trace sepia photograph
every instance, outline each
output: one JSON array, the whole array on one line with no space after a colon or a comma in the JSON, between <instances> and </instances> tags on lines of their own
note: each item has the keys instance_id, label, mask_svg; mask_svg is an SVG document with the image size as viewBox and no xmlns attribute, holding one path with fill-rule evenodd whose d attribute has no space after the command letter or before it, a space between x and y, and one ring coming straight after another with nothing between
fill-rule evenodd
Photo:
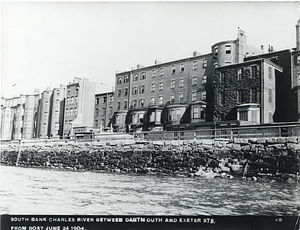
<instances>
[{"instance_id":1,"label":"sepia photograph","mask_svg":"<svg viewBox=\"0 0 300 230\"><path fill-rule=\"evenodd\" d=\"M23 2L1 1L1 124L0 135L1 161L0 204L1 230L60 230L137 229L286 229L299 230L300 186L300 1L130 1Z\"/></svg>"}]
</instances>

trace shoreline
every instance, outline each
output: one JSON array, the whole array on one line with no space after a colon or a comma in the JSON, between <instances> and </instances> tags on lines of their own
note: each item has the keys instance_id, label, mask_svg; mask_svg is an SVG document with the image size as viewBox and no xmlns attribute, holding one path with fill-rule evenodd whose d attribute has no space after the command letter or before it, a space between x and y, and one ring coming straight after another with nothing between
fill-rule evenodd
<instances>
[{"instance_id":1,"label":"shoreline","mask_svg":"<svg viewBox=\"0 0 300 230\"><path fill-rule=\"evenodd\" d=\"M117 144L113 145L110 143L101 144L97 143L81 143L66 145L42 145L22 146L20 151L18 146L14 145L2 146L1 165L6 165L15 166L17 161L19 150L19 166L25 167L72 171L83 171L116 173L127 174L147 174L190 177L211 178L219 177L224 179L241 178L245 178L249 180L274 180L283 181L290 180L300 181L299 177L300 161L300 149L299 138L295 137L283 138L238 139L220 142L209 140L190 141L163 143L139 142L128 144Z\"/></svg>"}]
</instances>

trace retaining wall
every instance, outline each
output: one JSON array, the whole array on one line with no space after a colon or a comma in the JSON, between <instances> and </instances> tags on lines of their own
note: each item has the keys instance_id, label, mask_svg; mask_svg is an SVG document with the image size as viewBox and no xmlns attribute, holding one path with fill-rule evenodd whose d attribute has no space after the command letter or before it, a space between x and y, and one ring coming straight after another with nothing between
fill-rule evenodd
<instances>
[{"instance_id":1,"label":"retaining wall","mask_svg":"<svg viewBox=\"0 0 300 230\"><path fill-rule=\"evenodd\" d=\"M110 172L129 173L172 174L190 176L217 177L227 178L238 177L242 177L254 179L275 179L286 180L290 178L299 179L300 159L300 137L280 137L276 138L259 138L223 140L166 141L147 142L143 141L125 144L115 144L108 142L100 144L96 142L92 143L33 145L21 146L21 152L19 160L19 166L24 167L38 167L54 169L110 171ZM7 165L15 165L17 160L19 149L19 145L7 145L2 147L1 163Z\"/></svg>"}]
</instances>

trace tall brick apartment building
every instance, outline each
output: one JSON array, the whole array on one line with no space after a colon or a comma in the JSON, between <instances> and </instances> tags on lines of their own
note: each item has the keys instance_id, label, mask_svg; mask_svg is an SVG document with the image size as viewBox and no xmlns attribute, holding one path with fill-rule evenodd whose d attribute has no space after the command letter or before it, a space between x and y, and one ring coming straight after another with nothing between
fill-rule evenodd
<instances>
[{"instance_id":1,"label":"tall brick apartment building","mask_svg":"<svg viewBox=\"0 0 300 230\"><path fill-rule=\"evenodd\" d=\"M214 101L214 78L215 68L230 64L241 63L246 55L254 55L261 54L262 51L247 45L246 36L242 30L239 30L237 39L217 43L212 46L212 52L204 55L200 55L195 51L192 57L187 58L165 63L155 62L155 65L146 67L139 65L134 69L116 74L113 126L115 131L130 131L153 130L194 128L206 122L213 121Z\"/></svg>"}]
</instances>

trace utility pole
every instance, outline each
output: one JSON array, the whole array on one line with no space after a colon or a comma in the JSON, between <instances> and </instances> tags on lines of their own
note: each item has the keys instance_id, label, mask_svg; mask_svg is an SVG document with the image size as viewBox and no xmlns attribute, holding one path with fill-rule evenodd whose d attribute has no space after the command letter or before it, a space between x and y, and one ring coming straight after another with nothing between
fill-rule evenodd
<instances>
[{"instance_id":1,"label":"utility pole","mask_svg":"<svg viewBox=\"0 0 300 230\"><path fill-rule=\"evenodd\" d=\"M19 141L19 149L17 157L16 166L18 167L20 157L21 151L21 138Z\"/></svg>"}]
</instances>

